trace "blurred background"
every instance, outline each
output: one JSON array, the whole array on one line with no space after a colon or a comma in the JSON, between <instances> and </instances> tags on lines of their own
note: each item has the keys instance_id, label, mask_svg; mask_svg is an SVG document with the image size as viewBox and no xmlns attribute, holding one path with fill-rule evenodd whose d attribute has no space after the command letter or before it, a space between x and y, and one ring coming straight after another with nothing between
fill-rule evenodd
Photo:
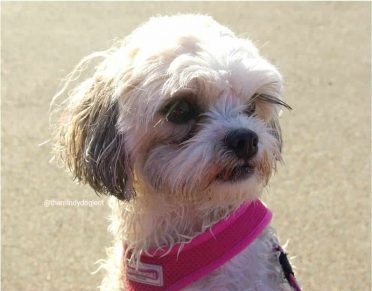
<instances>
[{"instance_id":1,"label":"blurred background","mask_svg":"<svg viewBox=\"0 0 372 291\"><path fill-rule=\"evenodd\" d=\"M288 251L296 267L296 273L305 290L370 290L370 173L371 19L371 3L345 2L312 3L306 2L149 2L11 3L1 4L2 118L2 253L1 268L2 290L96 290L102 277L102 273L90 274L97 268L96 261L105 257L105 248L111 245L111 238L107 232L109 210L103 198L98 197L87 187L74 184L66 173L50 162L50 145L38 146L49 138L48 117L49 104L61 80L81 58L94 51L107 49L115 38L122 38L152 15L192 12L208 14L243 37L249 37L260 49L262 54L278 67L285 79L285 99L294 109L290 112L284 112L282 119L285 164L280 167L264 194L264 200L274 212L273 222L283 243L289 238ZM45 200L76 200L103 200L103 205L91 207L45 206Z\"/></svg>"}]
</instances>

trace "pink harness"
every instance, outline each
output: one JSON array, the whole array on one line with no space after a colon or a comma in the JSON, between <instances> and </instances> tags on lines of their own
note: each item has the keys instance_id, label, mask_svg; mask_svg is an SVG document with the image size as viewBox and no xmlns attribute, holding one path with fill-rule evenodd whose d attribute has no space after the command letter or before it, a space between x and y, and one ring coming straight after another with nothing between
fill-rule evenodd
<instances>
[{"instance_id":1,"label":"pink harness","mask_svg":"<svg viewBox=\"0 0 372 291\"><path fill-rule=\"evenodd\" d=\"M126 271L124 282L127 291L156 291L165 290L170 291L179 290L199 279L216 269L234 257L247 247L250 243L256 239L269 223L271 221L272 215L270 211L259 199L253 202L244 204L225 219L215 224L208 230L197 236L189 243L176 245L171 249L167 248L155 249L147 251L147 254L141 254L141 258L138 267L131 265L124 259L124 267Z\"/></svg>"}]
</instances>

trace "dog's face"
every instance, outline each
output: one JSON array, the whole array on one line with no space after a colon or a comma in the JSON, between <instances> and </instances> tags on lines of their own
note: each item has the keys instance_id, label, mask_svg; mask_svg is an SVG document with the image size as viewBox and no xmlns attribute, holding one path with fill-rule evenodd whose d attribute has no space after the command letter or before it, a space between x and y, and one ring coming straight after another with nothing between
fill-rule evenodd
<instances>
[{"instance_id":1,"label":"dog's face","mask_svg":"<svg viewBox=\"0 0 372 291\"><path fill-rule=\"evenodd\" d=\"M144 195L164 195L181 200L195 201L210 200L223 200L234 196L246 199L256 197L271 175L277 161L281 159L281 136L278 121L278 114L282 106L289 107L280 99L282 87L281 77L276 69L259 55L258 51L249 40L237 38L231 31L205 16L185 15L179 16L154 18L135 31L120 45L104 53L105 60L98 66L94 75L76 88L68 99L59 133L60 154L78 179L89 183L96 191L115 195L120 199L129 200L140 192Z\"/></svg>"}]
</instances>

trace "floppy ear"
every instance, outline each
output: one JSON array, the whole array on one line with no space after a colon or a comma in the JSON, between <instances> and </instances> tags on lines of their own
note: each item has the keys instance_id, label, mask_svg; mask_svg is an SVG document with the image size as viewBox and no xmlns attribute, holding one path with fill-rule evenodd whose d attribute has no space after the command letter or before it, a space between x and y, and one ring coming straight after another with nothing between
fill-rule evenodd
<instances>
[{"instance_id":1,"label":"floppy ear","mask_svg":"<svg viewBox=\"0 0 372 291\"><path fill-rule=\"evenodd\" d=\"M262 102L263 106L265 104L277 105L276 106L275 110L271 113L271 118L268 122L269 127L271 130L271 134L277 139L279 148L279 153L283 152L282 151L282 134L280 125L279 120L280 113L282 109L281 107L283 107L289 110L293 109L286 103L281 99L279 97L275 97L275 94L271 95L263 93L258 93L260 94L255 94L252 98L252 100L256 100L260 102ZM277 160L281 160L281 156L277 156Z\"/></svg>"},{"instance_id":2,"label":"floppy ear","mask_svg":"<svg viewBox=\"0 0 372 291\"><path fill-rule=\"evenodd\" d=\"M113 80L102 77L92 77L84 82L74 90L68 99L62 114L62 119L58 129L57 151L60 157L65 164L71 171L75 179L84 183L88 183L96 192L103 194L111 194L122 200L128 200L135 196L132 184L132 175L130 159L125 150L125 145L124 134L118 131L117 126L119 111L117 98L114 98Z\"/></svg>"},{"instance_id":3,"label":"floppy ear","mask_svg":"<svg viewBox=\"0 0 372 291\"><path fill-rule=\"evenodd\" d=\"M282 142L283 144L282 138L282 134L280 125L279 120L279 116L275 115L269 123L269 126L271 130L271 134L277 139L280 153L282 152ZM276 158L279 160L282 158L278 157Z\"/></svg>"}]
</instances>

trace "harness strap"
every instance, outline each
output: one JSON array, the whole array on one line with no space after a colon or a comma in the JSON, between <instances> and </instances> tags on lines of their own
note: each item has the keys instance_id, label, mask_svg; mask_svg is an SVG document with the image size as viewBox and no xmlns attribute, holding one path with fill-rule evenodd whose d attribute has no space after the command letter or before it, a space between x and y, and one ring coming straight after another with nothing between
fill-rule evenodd
<instances>
[{"instance_id":1,"label":"harness strap","mask_svg":"<svg viewBox=\"0 0 372 291\"><path fill-rule=\"evenodd\" d=\"M180 290L195 281L205 276L225 263L241 252L253 241L257 238L270 222L272 215L269 209L259 200L244 204L225 219L218 222L210 228L187 243L177 244L171 249L167 247L148 250L140 255L140 261L138 265L132 265L127 259L123 260L126 273L124 277L124 284L129 291L157 291L164 290L169 291ZM128 258L132 252L128 251Z\"/></svg>"}]
</instances>

